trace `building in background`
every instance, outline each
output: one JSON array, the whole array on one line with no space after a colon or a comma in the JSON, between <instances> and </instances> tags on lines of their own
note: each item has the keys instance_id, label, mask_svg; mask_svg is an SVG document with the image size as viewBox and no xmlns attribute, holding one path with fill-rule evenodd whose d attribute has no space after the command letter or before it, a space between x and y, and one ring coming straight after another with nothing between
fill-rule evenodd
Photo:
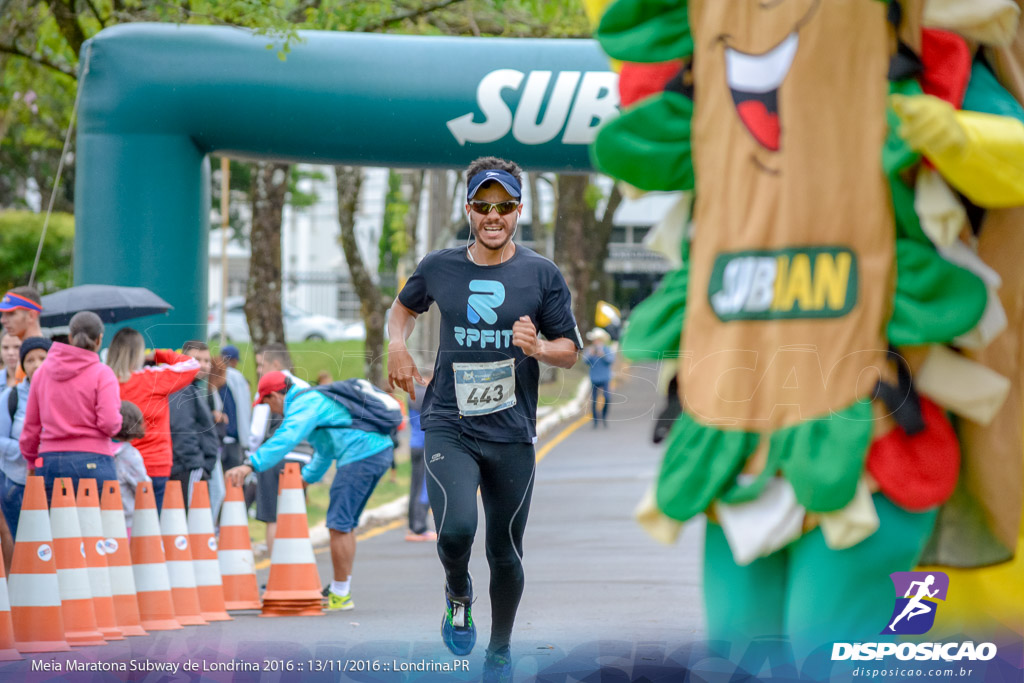
<instances>
[{"instance_id":1,"label":"building in background","mask_svg":"<svg viewBox=\"0 0 1024 683\"><path fill-rule=\"evenodd\" d=\"M321 170L324 176L322 180L306 178L299 181L302 191L318 197L312 206L300 208L285 205L282 218L282 256L283 302L308 313L353 322L360 320L360 304L350 281L348 269L339 240L340 231L337 214L337 196L331 167L302 166L307 170ZM366 168L355 228L361 254L368 270L377 277L378 253L384 199L387 188L388 168ZM230 239L227 247L228 267L227 297L245 296L249 265L249 246ZM221 228L210 230L208 303L212 306L222 300ZM243 203L235 207L244 225L251 221L250 207ZM219 215L211 219L211 225L219 224Z\"/></svg>"}]
</instances>

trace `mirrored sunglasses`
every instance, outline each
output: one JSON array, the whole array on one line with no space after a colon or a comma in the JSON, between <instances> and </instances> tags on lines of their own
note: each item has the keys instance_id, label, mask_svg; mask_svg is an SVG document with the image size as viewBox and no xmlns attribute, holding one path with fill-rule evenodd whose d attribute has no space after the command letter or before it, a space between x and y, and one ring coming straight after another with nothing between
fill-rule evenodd
<instances>
[{"instance_id":1,"label":"mirrored sunglasses","mask_svg":"<svg viewBox=\"0 0 1024 683\"><path fill-rule=\"evenodd\" d=\"M488 215L492 210L496 210L499 215L503 216L512 213L519 205L518 201L511 200L497 203L489 203L481 201L470 201L469 203L472 210L481 215Z\"/></svg>"}]
</instances>

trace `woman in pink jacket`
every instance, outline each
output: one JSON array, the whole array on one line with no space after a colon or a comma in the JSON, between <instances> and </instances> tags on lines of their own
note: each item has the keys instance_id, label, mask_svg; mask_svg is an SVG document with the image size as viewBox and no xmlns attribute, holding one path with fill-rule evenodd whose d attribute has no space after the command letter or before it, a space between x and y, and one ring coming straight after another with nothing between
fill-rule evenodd
<instances>
[{"instance_id":1,"label":"woman in pink jacket","mask_svg":"<svg viewBox=\"0 0 1024 683\"><path fill-rule=\"evenodd\" d=\"M102 343L104 327L100 318L94 312L84 311L75 315L70 322L69 333L70 344L54 343L46 359L36 372L31 384L23 429L20 438L20 448L29 465L45 478L47 500L51 498L54 478L70 476L76 488L80 478L94 478L101 487L104 481L117 479L113 458L114 448L112 437L119 432L122 424L119 384L112 370L101 362L97 353Z\"/></svg>"}]
</instances>

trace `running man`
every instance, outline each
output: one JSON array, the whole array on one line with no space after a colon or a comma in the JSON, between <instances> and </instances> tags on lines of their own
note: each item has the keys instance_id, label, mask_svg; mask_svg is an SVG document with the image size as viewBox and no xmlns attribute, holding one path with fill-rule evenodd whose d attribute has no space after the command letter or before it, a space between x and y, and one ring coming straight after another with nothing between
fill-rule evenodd
<instances>
[{"instance_id":1,"label":"running man","mask_svg":"<svg viewBox=\"0 0 1024 683\"><path fill-rule=\"evenodd\" d=\"M534 480L539 361L563 368L573 367L583 346L572 311L570 294L564 279L553 262L512 241L521 211L521 169L515 164L491 156L475 160L467 170L467 212L473 242L465 247L439 250L425 256L394 302L389 321L389 383L415 397L416 385L426 386L421 421L425 434L424 454L429 497L438 535L438 553L446 575L446 609L442 623L442 639L454 655L469 655L476 641L476 630L472 617L473 587L468 568L477 522L476 492L479 487L484 508L493 623L484 665L484 680L511 680L510 636L523 589L522 544ZM432 381L426 385L405 345L418 315L428 310L436 300L441 314L440 344Z\"/></svg>"},{"instance_id":2,"label":"running man","mask_svg":"<svg viewBox=\"0 0 1024 683\"><path fill-rule=\"evenodd\" d=\"M933 608L930 604L922 602L923 597L933 597L940 591L937 587L934 592L927 589L935 582L934 575L929 574L924 581L916 581L911 583L903 597L909 597L915 586L918 586L917 592L913 598L911 598L902 611L893 622L889 625L889 629L893 632L896 624L906 615L908 621L915 616L930 613Z\"/></svg>"}]
</instances>

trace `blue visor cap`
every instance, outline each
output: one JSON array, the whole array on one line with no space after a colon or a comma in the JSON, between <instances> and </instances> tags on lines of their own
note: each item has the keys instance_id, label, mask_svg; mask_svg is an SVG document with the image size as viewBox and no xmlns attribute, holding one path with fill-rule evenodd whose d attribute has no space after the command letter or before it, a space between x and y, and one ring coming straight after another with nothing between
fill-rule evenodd
<instances>
[{"instance_id":1,"label":"blue visor cap","mask_svg":"<svg viewBox=\"0 0 1024 683\"><path fill-rule=\"evenodd\" d=\"M471 178L468 185L467 200L472 199L480 188L488 181L494 181L500 183L511 196L517 199L521 198L521 186L514 176L505 171L499 170L485 170L478 173Z\"/></svg>"}]
</instances>

